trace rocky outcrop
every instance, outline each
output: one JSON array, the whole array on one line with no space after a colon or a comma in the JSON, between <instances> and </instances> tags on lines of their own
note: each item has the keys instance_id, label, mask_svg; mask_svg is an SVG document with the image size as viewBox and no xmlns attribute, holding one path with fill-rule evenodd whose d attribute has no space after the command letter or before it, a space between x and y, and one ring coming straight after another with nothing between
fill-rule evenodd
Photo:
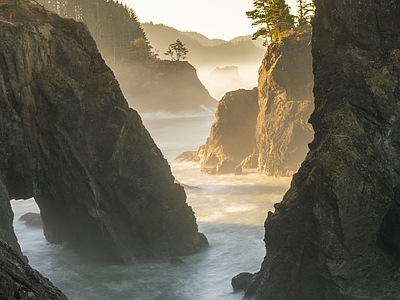
<instances>
[{"instance_id":1,"label":"rocky outcrop","mask_svg":"<svg viewBox=\"0 0 400 300\"><path fill-rule=\"evenodd\" d=\"M247 290L247 295L262 299L399 299L400 291L400 225L400 192L400 108L398 104L400 97L400 1L372 1L317 0L313 33L312 51L314 59L315 89L315 110L310 119L315 131L314 141L310 145L310 151L298 172L293 178L290 188L280 203L275 205L275 213L269 213L265 225L265 240L267 253L261 268L255 279Z\"/></svg>"},{"instance_id":2,"label":"rocky outcrop","mask_svg":"<svg viewBox=\"0 0 400 300\"><path fill-rule=\"evenodd\" d=\"M297 171L308 151L307 144L312 140L313 134L312 126L307 122L313 109L313 82L310 34L295 35L285 39L283 43L274 43L269 46L260 68L258 86L259 94L258 98L260 110L257 121L256 132L256 140L258 152L258 168L269 176L290 176Z\"/></svg>"},{"instance_id":3,"label":"rocky outcrop","mask_svg":"<svg viewBox=\"0 0 400 300\"><path fill-rule=\"evenodd\" d=\"M60 290L53 286L49 280L41 275L40 273L33 269L24 261L20 257L16 251L6 243L0 239L0 299L13 299L30 300L43 299L68 299Z\"/></svg>"},{"instance_id":4,"label":"rocky outcrop","mask_svg":"<svg viewBox=\"0 0 400 300\"><path fill-rule=\"evenodd\" d=\"M256 145L255 134L255 128L257 115L259 111L257 101L257 89L249 90L243 89L226 93L224 97L219 101L215 115L216 119L212 125L209 138L207 139L206 144L200 147L197 153L198 159L208 173L230 173L234 172L235 167L241 163L248 155L254 151Z\"/></svg>"},{"instance_id":5,"label":"rocky outcrop","mask_svg":"<svg viewBox=\"0 0 400 300\"><path fill-rule=\"evenodd\" d=\"M133 259L143 259L192 254L208 242L198 230L193 211L187 204L184 189L175 183L168 164L143 125L138 113L129 107L112 72L103 61L85 25L69 19L63 19L30 2L0 0L0 6L0 135L0 203L1 209L0 226L0 237L19 250L12 226L12 213L9 200L34 197L39 207L47 240L53 243L63 243L84 255L116 263L125 263Z\"/></svg>"},{"instance_id":6,"label":"rocky outcrop","mask_svg":"<svg viewBox=\"0 0 400 300\"><path fill-rule=\"evenodd\" d=\"M196 69L186 61L153 60L155 59L142 62L125 62L120 64L109 61L109 64L112 68L131 107L141 112L164 111L175 113L185 111L214 110L217 104L217 100L210 96L209 92L200 81L197 75Z\"/></svg>"},{"instance_id":7,"label":"rocky outcrop","mask_svg":"<svg viewBox=\"0 0 400 300\"><path fill-rule=\"evenodd\" d=\"M243 168L257 168L270 176L289 176L297 171L308 150L307 144L312 140L313 132L308 120L313 109L312 94L313 85L312 62L310 44L310 33L300 34L285 39L284 43L274 43L269 46L259 70L259 77L258 88L251 91L240 90L227 93L221 100L217 108L216 117L205 145L198 150L196 160L201 162L207 172L212 173L240 173ZM185 159L182 155L179 159ZM219 168L223 165L228 167Z\"/></svg>"},{"instance_id":8,"label":"rocky outcrop","mask_svg":"<svg viewBox=\"0 0 400 300\"><path fill-rule=\"evenodd\" d=\"M25 223L25 225L29 226L38 227L42 227L43 225L41 217L39 213L35 213L29 212L20 217L18 220L19 221Z\"/></svg>"}]
</instances>

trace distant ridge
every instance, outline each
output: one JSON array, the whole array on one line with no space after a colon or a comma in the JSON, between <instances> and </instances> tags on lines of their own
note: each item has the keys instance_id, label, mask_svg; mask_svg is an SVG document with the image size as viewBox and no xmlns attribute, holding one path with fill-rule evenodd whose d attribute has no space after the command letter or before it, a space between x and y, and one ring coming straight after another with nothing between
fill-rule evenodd
<instances>
[{"instance_id":1,"label":"distant ridge","mask_svg":"<svg viewBox=\"0 0 400 300\"><path fill-rule=\"evenodd\" d=\"M208 47L212 47L217 46L223 43L225 43L228 41L221 39L210 39L205 36L205 35L195 32L190 32L180 31L182 34L187 36L193 39L198 41L201 45Z\"/></svg>"},{"instance_id":2,"label":"distant ridge","mask_svg":"<svg viewBox=\"0 0 400 300\"><path fill-rule=\"evenodd\" d=\"M165 59L164 53L167 49L169 44L174 42L178 38L185 44L189 50L187 60L197 68L205 65L214 66L218 66L248 64L254 63L258 66L265 52L265 47L263 47L261 42L251 40L251 36L240 36L230 41L226 41L219 39L209 39L205 36L196 32L184 32L163 24L145 23L141 23L142 26L150 43L155 49L159 51L159 58Z\"/></svg>"}]
</instances>

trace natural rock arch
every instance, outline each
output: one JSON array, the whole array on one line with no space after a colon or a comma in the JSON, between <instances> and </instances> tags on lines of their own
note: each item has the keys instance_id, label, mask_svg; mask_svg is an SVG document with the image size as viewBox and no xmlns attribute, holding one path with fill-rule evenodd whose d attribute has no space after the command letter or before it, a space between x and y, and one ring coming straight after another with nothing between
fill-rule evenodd
<instances>
[{"instance_id":1,"label":"natural rock arch","mask_svg":"<svg viewBox=\"0 0 400 300\"><path fill-rule=\"evenodd\" d=\"M154 258L171 255L183 255L196 252L208 241L198 230L193 212L187 204L184 189L175 183L167 162L143 125L137 112L129 108L111 71L104 63L85 25L71 20L63 19L46 11L42 7L24 1L16 2L3 0L0 7L1 28L0 36L0 138L2 142L0 149L0 206L2 213L0 220L0 238L19 249L12 227L12 213L9 200L33 197L40 208L46 237L51 242L66 242L78 251L116 263L124 263L134 258Z\"/></svg>"}]
</instances>

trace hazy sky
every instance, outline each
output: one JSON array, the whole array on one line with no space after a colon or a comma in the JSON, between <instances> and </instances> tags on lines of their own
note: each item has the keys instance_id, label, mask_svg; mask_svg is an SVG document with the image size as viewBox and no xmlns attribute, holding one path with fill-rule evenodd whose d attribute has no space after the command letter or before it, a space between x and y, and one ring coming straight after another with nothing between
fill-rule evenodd
<instances>
[{"instance_id":1,"label":"hazy sky","mask_svg":"<svg viewBox=\"0 0 400 300\"><path fill-rule=\"evenodd\" d=\"M140 0L122 0L122 2L133 8L137 15L140 22L148 22L161 23L182 31L196 31L210 38L219 38L229 40L237 36L244 35L250 35L256 30L251 25L252 21L246 17L245 12L253 9L253 0L170 0L154 0L150 1ZM286 0L291 7L295 7L296 0Z\"/></svg>"}]
</instances>

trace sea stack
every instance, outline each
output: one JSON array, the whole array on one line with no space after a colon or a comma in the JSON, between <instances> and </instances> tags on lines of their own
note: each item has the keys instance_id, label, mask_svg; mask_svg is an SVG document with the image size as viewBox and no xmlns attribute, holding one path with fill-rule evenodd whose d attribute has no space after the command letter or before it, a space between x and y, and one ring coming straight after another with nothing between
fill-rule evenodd
<instances>
[{"instance_id":1,"label":"sea stack","mask_svg":"<svg viewBox=\"0 0 400 300\"><path fill-rule=\"evenodd\" d=\"M23 199L34 197L40 209L45 235L49 242L66 244L81 254L105 261L116 263L126 263L134 259L151 259L169 256L189 255L198 251L207 243L205 236L199 233L193 211L187 204L184 189L174 181L169 165L143 125L138 113L129 107L112 72L104 62L86 26L70 19L65 19L47 11L41 6L32 2L20 0L15 1L1 0L0 5L0 131L0 191L1 223L0 238L19 250L12 226L12 211L9 203L10 199Z\"/></svg>"},{"instance_id":2,"label":"sea stack","mask_svg":"<svg viewBox=\"0 0 400 300\"><path fill-rule=\"evenodd\" d=\"M291 176L298 170L308 151L308 143L312 140L314 131L308 121L313 109L313 86L314 80L312 70L311 43L311 32L295 33L280 43L274 43L269 46L262 61L259 71L258 87L251 90L239 90L227 92L218 103L215 119L210 131L210 135L205 144L198 149L197 155L185 153L176 159L181 160L195 160L201 163L204 171L211 174L220 173L234 173L239 174L244 169L257 168L268 176Z\"/></svg>"},{"instance_id":3,"label":"sea stack","mask_svg":"<svg viewBox=\"0 0 400 300\"><path fill-rule=\"evenodd\" d=\"M400 1L375 1L315 0L316 12L313 22L312 55L315 80L315 109L310 120L315 131L315 136L305 160L292 181L291 186L281 203L275 205L275 213L270 212L265 223L265 241L267 253L261 268L245 294L258 299L400 299L400 223L400 83Z\"/></svg>"}]
</instances>

